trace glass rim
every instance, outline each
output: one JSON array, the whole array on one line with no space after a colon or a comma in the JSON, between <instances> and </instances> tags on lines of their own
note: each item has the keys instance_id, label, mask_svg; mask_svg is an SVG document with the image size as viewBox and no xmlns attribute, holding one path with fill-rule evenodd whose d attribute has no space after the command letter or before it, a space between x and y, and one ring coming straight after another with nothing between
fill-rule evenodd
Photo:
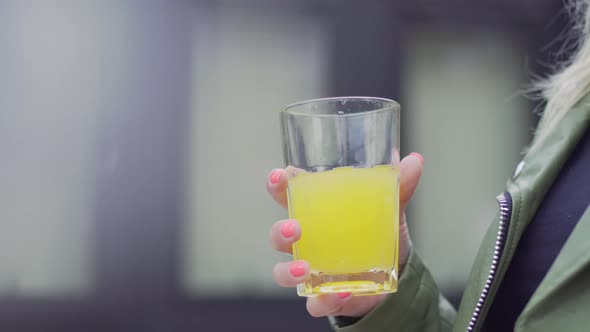
<instances>
[{"instance_id":1,"label":"glass rim","mask_svg":"<svg viewBox=\"0 0 590 332\"><path fill-rule=\"evenodd\" d=\"M342 96L340 97L330 97L313 99L301 101L289 104L280 112L283 114L290 114L298 116L321 117L336 117L340 118L345 117L361 116L369 114L378 113L388 111L399 111L401 107L399 103L391 99L380 97L358 96ZM344 114L317 114L301 112L298 112L292 109L307 104L335 101L340 101L342 100L351 100L380 101L388 103L386 107L354 113Z\"/></svg>"}]
</instances>

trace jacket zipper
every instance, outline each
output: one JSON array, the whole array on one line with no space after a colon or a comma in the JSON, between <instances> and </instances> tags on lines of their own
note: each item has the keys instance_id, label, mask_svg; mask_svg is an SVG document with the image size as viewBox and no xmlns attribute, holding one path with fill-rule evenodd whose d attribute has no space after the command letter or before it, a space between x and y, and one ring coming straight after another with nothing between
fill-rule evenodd
<instances>
[{"instance_id":1,"label":"jacket zipper","mask_svg":"<svg viewBox=\"0 0 590 332\"><path fill-rule=\"evenodd\" d=\"M466 331L471 332L475 331L481 311L486 300L492 284L495 279L499 262L505 247L512 207L512 198L508 192L505 192L496 197L500 210L500 215L496 241L493 256L488 275L485 285L480 295L471 317L469 324Z\"/></svg>"}]
</instances>

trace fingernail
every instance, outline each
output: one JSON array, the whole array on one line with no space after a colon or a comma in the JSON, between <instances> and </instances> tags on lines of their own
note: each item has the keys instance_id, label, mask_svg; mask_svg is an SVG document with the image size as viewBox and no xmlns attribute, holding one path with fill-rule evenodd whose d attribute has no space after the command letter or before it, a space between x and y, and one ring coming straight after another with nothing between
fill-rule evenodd
<instances>
[{"instance_id":1,"label":"fingernail","mask_svg":"<svg viewBox=\"0 0 590 332\"><path fill-rule=\"evenodd\" d=\"M424 157L420 154L416 152L412 152L410 155L417 157L419 160L420 158L421 163L424 164Z\"/></svg>"},{"instance_id":2,"label":"fingernail","mask_svg":"<svg viewBox=\"0 0 590 332\"><path fill-rule=\"evenodd\" d=\"M300 261L291 263L289 269L289 273L294 277L300 277L305 275L306 271L306 264L303 262Z\"/></svg>"},{"instance_id":3,"label":"fingernail","mask_svg":"<svg viewBox=\"0 0 590 332\"><path fill-rule=\"evenodd\" d=\"M345 293L338 293L337 296L342 299L344 299L350 296L352 294L349 292Z\"/></svg>"},{"instance_id":4,"label":"fingernail","mask_svg":"<svg viewBox=\"0 0 590 332\"><path fill-rule=\"evenodd\" d=\"M294 237L296 229L296 225L294 220L290 220L286 222L281 226L280 231L283 237L288 238Z\"/></svg>"},{"instance_id":5,"label":"fingernail","mask_svg":"<svg viewBox=\"0 0 590 332\"><path fill-rule=\"evenodd\" d=\"M280 180L281 174L282 176L283 170L281 169L277 169L272 171L269 178L270 178L271 185L272 184L277 184Z\"/></svg>"}]
</instances>

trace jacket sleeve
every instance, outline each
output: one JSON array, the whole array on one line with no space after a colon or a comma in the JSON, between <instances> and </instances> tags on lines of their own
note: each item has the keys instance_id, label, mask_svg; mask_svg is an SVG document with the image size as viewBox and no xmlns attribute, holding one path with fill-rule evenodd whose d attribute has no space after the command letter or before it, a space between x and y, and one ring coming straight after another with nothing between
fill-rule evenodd
<instances>
[{"instance_id":1,"label":"jacket sleeve","mask_svg":"<svg viewBox=\"0 0 590 332\"><path fill-rule=\"evenodd\" d=\"M400 279L397 292L390 295L367 315L354 324L342 327L338 326L338 320L330 316L330 321L335 331L340 332L442 332L451 331L456 312L450 303L442 296L432 276L417 254L412 250Z\"/></svg>"}]
</instances>

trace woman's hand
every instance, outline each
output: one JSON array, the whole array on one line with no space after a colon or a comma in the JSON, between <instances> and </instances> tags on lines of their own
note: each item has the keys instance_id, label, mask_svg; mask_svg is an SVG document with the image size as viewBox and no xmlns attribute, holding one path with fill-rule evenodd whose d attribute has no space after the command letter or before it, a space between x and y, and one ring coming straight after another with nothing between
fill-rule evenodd
<instances>
[{"instance_id":1,"label":"woman's hand","mask_svg":"<svg viewBox=\"0 0 590 332\"><path fill-rule=\"evenodd\" d=\"M332 315L338 315L360 317L365 315L384 299L386 295L352 297L350 293L339 293L307 298L307 310L312 316L317 317ZM413 153L401 160L400 169L400 194L399 243L400 275L408 256L411 247L411 243L406 223L405 209L417 186L423 170L423 157L417 153ZM288 219L276 222L271 229L270 239L272 247L281 252L292 254L292 245L301 237L301 229L297 221ZM298 284L303 283L309 274L309 265L304 261L278 263L273 270L275 281L282 287L294 287ZM266 184L267 190L278 204L287 208L287 198L286 189L289 176L296 169L288 168L286 169L275 169L270 173Z\"/></svg>"}]
</instances>

